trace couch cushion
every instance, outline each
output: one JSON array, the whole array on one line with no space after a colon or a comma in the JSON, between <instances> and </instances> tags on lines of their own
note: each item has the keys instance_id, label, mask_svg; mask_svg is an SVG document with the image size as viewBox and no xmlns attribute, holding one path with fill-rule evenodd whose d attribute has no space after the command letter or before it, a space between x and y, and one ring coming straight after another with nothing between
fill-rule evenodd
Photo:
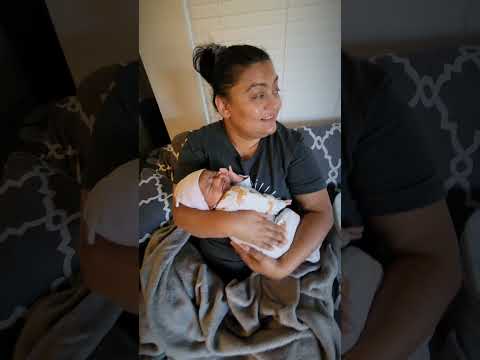
<instances>
[{"instance_id":1,"label":"couch cushion","mask_svg":"<svg viewBox=\"0 0 480 360\"><path fill-rule=\"evenodd\" d=\"M393 80L393 87L396 94L411 115L418 121L420 130L429 144L433 154L433 158L444 180L444 184L447 190L458 185L466 190L480 187L480 168L478 162L480 150L480 109L477 105L480 88L480 46L425 51L405 56L393 55L387 55L374 58L374 61L382 66Z\"/></svg>"},{"instance_id":2,"label":"couch cushion","mask_svg":"<svg viewBox=\"0 0 480 360\"><path fill-rule=\"evenodd\" d=\"M0 331L12 326L38 297L47 293L80 269L75 249L79 234L79 196L71 196L79 193L78 184L70 177L51 167L44 161L30 154L14 153L7 161L3 178L0 182L0 208L9 210L3 212L0 221L0 273L5 274L15 274L15 276L0 276L0 286L3 290L0 299Z\"/></svg>"},{"instance_id":3,"label":"couch cushion","mask_svg":"<svg viewBox=\"0 0 480 360\"><path fill-rule=\"evenodd\" d=\"M173 183L173 165L179 155L174 152L172 145L167 146L159 148L152 151L142 163L141 167L139 187L139 242L142 243L147 240L156 229L163 226L169 222L171 218Z\"/></svg>"},{"instance_id":4,"label":"couch cushion","mask_svg":"<svg viewBox=\"0 0 480 360\"><path fill-rule=\"evenodd\" d=\"M115 87L117 75L123 67L119 65L111 65L99 69L85 78L78 87L76 96L70 96L51 103L40 106L30 113L24 120L20 135L22 144L18 151L29 152L47 161L53 166L66 171L79 182L85 169L91 142L91 135L96 119L102 108L105 100Z\"/></svg>"},{"instance_id":5,"label":"couch cushion","mask_svg":"<svg viewBox=\"0 0 480 360\"><path fill-rule=\"evenodd\" d=\"M459 207L475 208L480 205L480 124L480 107L478 107L478 94L480 94L480 46L461 46L461 47L423 51L405 55L392 54L379 56L372 59L382 67L393 80L393 89L407 111L419 123L419 130L428 144L434 161L443 180L445 189L451 194L458 194L450 202L455 205L455 209L451 209L451 214L463 213ZM465 219L453 219L461 225Z\"/></svg>"},{"instance_id":6,"label":"couch cushion","mask_svg":"<svg viewBox=\"0 0 480 360\"><path fill-rule=\"evenodd\" d=\"M303 127L295 129L304 135L304 143L312 150L320 168L327 179L327 185L334 186L335 190L339 190L341 182L341 123L339 121L326 125L322 125L311 127Z\"/></svg>"}]
</instances>

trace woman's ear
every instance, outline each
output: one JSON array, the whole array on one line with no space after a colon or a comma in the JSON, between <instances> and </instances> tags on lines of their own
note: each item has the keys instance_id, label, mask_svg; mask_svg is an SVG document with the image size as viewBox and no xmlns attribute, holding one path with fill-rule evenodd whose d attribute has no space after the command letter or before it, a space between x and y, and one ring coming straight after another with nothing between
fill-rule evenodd
<instances>
[{"instance_id":1,"label":"woman's ear","mask_svg":"<svg viewBox=\"0 0 480 360\"><path fill-rule=\"evenodd\" d=\"M229 105L227 101L224 97L217 95L215 98L215 104L219 113L222 117L222 118L226 119L230 118L231 114L230 110L229 109Z\"/></svg>"}]
</instances>

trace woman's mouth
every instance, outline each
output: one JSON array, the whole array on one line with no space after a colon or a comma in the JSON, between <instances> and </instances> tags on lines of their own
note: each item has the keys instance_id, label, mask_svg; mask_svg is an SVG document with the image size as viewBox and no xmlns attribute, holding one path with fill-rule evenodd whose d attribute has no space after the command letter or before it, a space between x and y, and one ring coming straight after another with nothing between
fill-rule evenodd
<instances>
[{"instance_id":1,"label":"woman's mouth","mask_svg":"<svg viewBox=\"0 0 480 360\"><path fill-rule=\"evenodd\" d=\"M269 122L276 121L276 117L272 117L274 116L270 117L262 118L261 120L265 122Z\"/></svg>"}]
</instances>

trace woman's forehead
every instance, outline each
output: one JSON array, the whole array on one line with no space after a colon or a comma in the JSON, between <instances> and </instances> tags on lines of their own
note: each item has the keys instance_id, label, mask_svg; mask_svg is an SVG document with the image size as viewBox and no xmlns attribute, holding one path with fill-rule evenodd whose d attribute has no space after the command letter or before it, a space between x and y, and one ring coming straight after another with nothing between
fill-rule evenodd
<instances>
[{"instance_id":1,"label":"woman's forehead","mask_svg":"<svg viewBox=\"0 0 480 360\"><path fill-rule=\"evenodd\" d=\"M265 61L250 65L244 69L238 79L237 84L243 87L249 87L256 84L264 84L268 86L274 83L278 77L273 65L271 61Z\"/></svg>"}]
</instances>

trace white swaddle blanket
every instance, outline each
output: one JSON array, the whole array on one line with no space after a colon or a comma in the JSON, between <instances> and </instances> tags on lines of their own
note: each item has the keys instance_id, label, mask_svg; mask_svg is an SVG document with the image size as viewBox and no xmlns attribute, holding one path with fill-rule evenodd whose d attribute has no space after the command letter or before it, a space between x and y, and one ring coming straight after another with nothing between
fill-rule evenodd
<instances>
[{"instance_id":1,"label":"white swaddle blanket","mask_svg":"<svg viewBox=\"0 0 480 360\"><path fill-rule=\"evenodd\" d=\"M300 216L290 209L285 207L291 204L291 200L282 200L268 194L262 194L251 187L250 178L247 177L241 182L231 187L223 196L217 205L215 210L229 211L248 210L252 210L271 215L272 221L278 224L285 224L287 233L287 242L283 245L270 250L263 249L254 245L232 237L232 241L252 247L266 255L273 258L278 258L288 251L294 239L295 233L300 221ZM175 188L175 195L176 207L181 203L185 206L202 210L208 210L208 206L205 207L206 202L202 195L198 181L202 170L198 170L181 180ZM318 248L305 260L311 262L316 262L320 260L320 253Z\"/></svg>"}]
</instances>

